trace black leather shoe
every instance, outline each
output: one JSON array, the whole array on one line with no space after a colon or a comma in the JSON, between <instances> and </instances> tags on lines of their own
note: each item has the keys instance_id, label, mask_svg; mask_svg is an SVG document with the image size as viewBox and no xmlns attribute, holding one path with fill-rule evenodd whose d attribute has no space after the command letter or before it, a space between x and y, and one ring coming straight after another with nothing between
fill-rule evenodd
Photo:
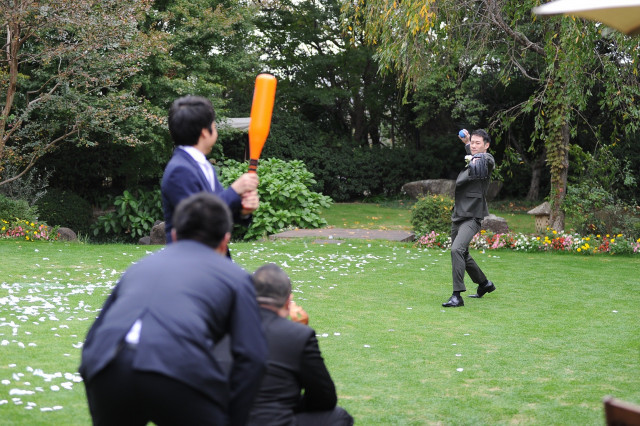
<instances>
[{"instance_id":1,"label":"black leather shoe","mask_svg":"<svg viewBox=\"0 0 640 426\"><path fill-rule=\"evenodd\" d=\"M459 307L464 306L463 298L455 295L452 295L448 301L442 304L443 307Z\"/></svg>"},{"instance_id":2,"label":"black leather shoe","mask_svg":"<svg viewBox=\"0 0 640 426\"><path fill-rule=\"evenodd\" d=\"M474 298L481 298L484 294L493 292L496 288L492 281L486 281L488 282L484 285L479 285L477 290L477 294L473 295L468 296Z\"/></svg>"}]
</instances>

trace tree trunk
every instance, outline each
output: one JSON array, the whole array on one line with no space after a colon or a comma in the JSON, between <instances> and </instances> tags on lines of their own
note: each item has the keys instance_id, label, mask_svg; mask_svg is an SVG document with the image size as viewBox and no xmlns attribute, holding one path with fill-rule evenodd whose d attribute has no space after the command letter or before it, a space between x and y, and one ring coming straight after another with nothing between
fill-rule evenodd
<instances>
[{"instance_id":1,"label":"tree trunk","mask_svg":"<svg viewBox=\"0 0 640 426\"><path fill-rule=\"evenodd\" d=\"M565 223L565 214L562 208L564 200L566 196L567 181L569 166L569 142L570 138L569 125L565 122L556 133L558 137L554 142L548 151L554 150L553 154L558 162L557 164L551 166L551 206L550 227L559 232L564 231Z\"/></svg>"},{"instance_id":2,"label":"tree trunk","mask_svg":"<svg viewBox=\"0 0 640 426\"><path fill-rule=\"evenodd\" d=\"M540 196L540 186L541 178L543 174L545 165L545 157L541 156L533 161L531 164L532 176L531 174L530 185L529 190L525 199L529 201L534 201L539 200Z\"/></svg>"}]
</instances>

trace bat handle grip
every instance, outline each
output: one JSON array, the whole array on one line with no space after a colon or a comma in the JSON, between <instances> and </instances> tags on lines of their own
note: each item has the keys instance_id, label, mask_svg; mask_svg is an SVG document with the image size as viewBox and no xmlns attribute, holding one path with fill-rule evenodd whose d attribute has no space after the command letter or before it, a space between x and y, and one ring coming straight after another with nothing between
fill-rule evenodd
<instances>
[{"instance_id":1,"label":"bat handle grip","mask_svg":"<svg viewBox=\"0 0 640 426\"><path fill-rule=\"evenodd\" d=\"M254 159L250 159L249 168L249 173L257 173L258 161L260 160Z\"/></svg>"}]
</instances>

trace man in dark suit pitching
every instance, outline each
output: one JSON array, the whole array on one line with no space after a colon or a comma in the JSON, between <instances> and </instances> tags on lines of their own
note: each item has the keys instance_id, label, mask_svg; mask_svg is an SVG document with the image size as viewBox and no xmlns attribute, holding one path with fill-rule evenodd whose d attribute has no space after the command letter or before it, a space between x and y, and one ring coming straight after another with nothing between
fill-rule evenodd
<instances>
[{"instance_id":1,"label":"man in dark suit pitching","mask_svg":"<svg viewBox=\"0 0 640 426\"><path fill-rule=\"evenodd\" d=\"M478 298L495 290L495 285L488 279L469 253L469 245L475 234L480 231L482 221L488 214L486 196L492 172L495 166L495 161L492 155L487 152L490 144L490 137L486 131L479 129L470 134L464 129L464 137L458 136L465 145L468 163L464 170L460 172L456 180L455 201L452 218L451 240L452 244L451 249L453 288L453 294L447 302L443 303L443 307L459 307L465 305L460 293L466 291L464 281L465 270L474 283L478 284L477 294L470 296Z\"/></svg>"},{"instance_id":2,"label":"man in dark suit pitching","mask_svg":"<svg viewBox=\"0 0 640 426\"><path fill-rule=\"evenodd\" d=\"M250 413L249 425L262 426L310 426L353 425L353 419L345 410L337 406L337 397L334 384L322 358L314 330L307 326L287 319L289 312L288 307L291 300L291 282L286 273L275 264L267 264L254 272L253 279L262 319L262 326L267 339L269 350L269 358L266 372Z\"/></svg>"},{"instance_id":3,"label":"man in dark suit pitching","mask_svg":"<svg viewBox=\"0 0 640 426\"><path fill-rule=\"evenodd\" d=\"M145 425L150 421L160 425L244 425L266 364L267 347L260 323L260 316L251 276L225 256L232 224L229 209L217 196L202 192L184 200L176 207L174 234L176 242L134 264L123 274L88 333L83 349L80 371L85 383L90 412L95 425ZM233 366L228 376L213 358L213 350L225 334L229 335Z\"/></svg>"},{"instance_id":4,"label":"man in dark suit pitching","mask_svg":"<svg viewBox=\"0 0 640 426\"><path fill-rule=\"evenodd\" d=\"M256 173L245 173L226 189L220 184L215 169L205 156L210 153L218 138L215 120L215 112L210 101L204 97L194 96L185 96L174 101L170 109L168 120L170 134L176 146L173 155L165 169L161 184L161 190L167 242L171 242L171 233L174 210L180 201L193 194L203 191L216 194L227 203L232 212L234 222L246 225L250 223L251 213L258 208L259 200L257 192L258 178Z\"/></svg>"}]
</instances>

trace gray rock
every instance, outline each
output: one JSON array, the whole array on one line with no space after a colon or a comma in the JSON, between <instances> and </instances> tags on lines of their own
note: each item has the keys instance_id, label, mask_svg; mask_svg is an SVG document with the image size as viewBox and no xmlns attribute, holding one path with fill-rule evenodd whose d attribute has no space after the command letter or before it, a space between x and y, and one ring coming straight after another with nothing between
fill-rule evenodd
<instances>
[{"instance_id":1,"label":"gray rock","mask_svg":"<svg viewBox=\"0 0 640 426\"><path fill-rule=\"evenodd\" d=\"M440 195L445 195L451 198L455 198L455 180L447 179L428 179L430 180L425 180L410 182L403 185L401 191L413 198L418 198L429 194ZM503 184L501 181L491 181L487 193L487 200L490 201L496 197L501 189Z\"/></svg>"},{"instance_id":2,"label":"gray rock","mask_svg":"<svg viewBox=\"0 0 640 426\"><path fill-rule=\"evenodd\" d=\"M166 244L165 223L161 222L155 225L154 225L151 231L150 238L150 245L162 245Z\"/></svg>"},{"instance_id":3,"label":"gray rock","mask_svg":"<svg viewBox=\"0 0 640 426\"><path fill-rule=\"evenodd\" d=\"M77 240L77 236L75 232L69 228L65 227L60 227L58 230L58 236L59 240L64 241L75 241Z\"/></svg>"},{"instance_id":4,"label":"gray rock","mask_svg":"<svg viewBox=\"0 0 640 426\"><path fill-rule=\"evenodd\" d=\"M455 194L455 180L445 179L430 179L426 180L416 181L407 183L402 186L401 190L412 198L416 198L430 194L445 195L453 198Z\"/></svg>"},{"instance_id":5,"label":"gray rock","mask_svg":"<svg viewBox=\"0 0 640 426\"><path fill-rule=\"evenodd\" d=\"M138 242L139 245L148 245L151 243L151 239L150 236L147 236L140 238Z\"/></svg>"},{"instance_id":6,"label":"gray rock","mask_svg":"<svg viewBox=\"0 0 640 426\"><path fill-rule=\"evenodd\" d=\"M481 229L483 230L490 231L494 233L506 233L509 231L506 219L493 215L495 214L491 214L484 218L481 224Z\"/></svg>"}]
</instances>

